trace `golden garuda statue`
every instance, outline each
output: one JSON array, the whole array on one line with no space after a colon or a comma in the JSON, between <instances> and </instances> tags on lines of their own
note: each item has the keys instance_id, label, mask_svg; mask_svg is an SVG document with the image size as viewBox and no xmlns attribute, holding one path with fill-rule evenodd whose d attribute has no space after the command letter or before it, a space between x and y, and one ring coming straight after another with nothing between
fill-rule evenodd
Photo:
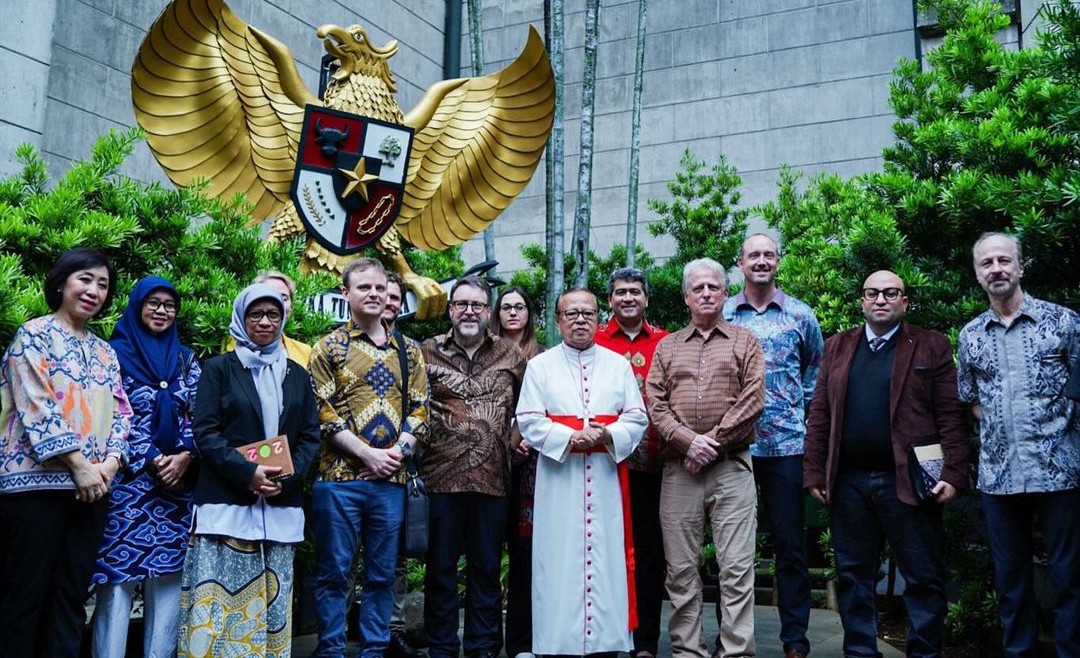
<instances>
[{"instance_id":1,"label":"golden garuda statue","mask_svg":"<svg viewBox=\"0 0 1080 658\"><path fill-rule=\"evenodd\" d=\"M136 117L158 162L178 187L206 179L212 197L244 192L258 221L273 215L270 238L284 240L307 232L304 268L340 272L354 252L373 244L390 266L401 274L419 298L418 318L433 317L445 309L445 292L436 282L412 272L403 255L399 234L421 250L438 250L462 243L484 230L527 185L541 158L551 128L554 111L554 80L549 60L538 33L530 27L528 41L518 58L502 71L486 76L442 81L432 86L407 116L395 101L396 82L387 62L397 51L396 40L378 48L360 26L321 25L315 32L336 62L322 100L304 86L289 48L241 20L220 0L173 0L153 24L139 50L132 72L132 91Z\"/></svg>"}]
</instances>

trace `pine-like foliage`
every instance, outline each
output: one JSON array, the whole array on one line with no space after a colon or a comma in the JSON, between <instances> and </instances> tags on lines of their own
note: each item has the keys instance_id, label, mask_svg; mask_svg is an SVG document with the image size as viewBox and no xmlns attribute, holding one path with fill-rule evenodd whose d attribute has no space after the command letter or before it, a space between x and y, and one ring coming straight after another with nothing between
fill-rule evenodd
<instances>
[{"instance_id":1,"label":"pine-like foliage","mask_svg":"<svg viewBox=\"0 0 1080 658\"><path fill-rule=\"evenodd\" d=\"M106 338L125 305L128 291L136 280L151 273L170 278L183 298L178 319L182 342L193 347L201 358L220 352L228 330L233 298L260 270L275 269L291 275L299 284L287 334L310 343L328 331L332 324L329 317L311 312L301 300L337 285L328 275L302 275L298 270L302 243L274 244L262 239L258 228L249 227L249 206L240 198L224 203L206 198L199 189L174 189L138 182L116 172L142 135L136 128L123 133L111 131L97 142L89 159L77 162L50 187L45 162L33 148L24 144L15 152L24 170L0 182L0 345L6 346L20 323L48 312L41 285L48 270L62 251L78 246L93 246L105 252L118 270L119 291L106 315L91 326Z\"/></svg>"},{"instance_id":2,"label":"pine-like foliage","mask_svg":"<svg viewBox=\"0 0 1080 658\"><path fill-rule=\"evenodd\" d=\"M811 179L801 192L793 174L782 175L779 198L761 209L766 222L780 230L788 256L781 273L781 285L815 307L827 334L862 322L856 293L861 280L874 268L893 268L906 280L912 300L911 321L953 334L987 305L972 273L971 246L982 231L1007 230L1023 240L1026 263L1025 290L1036 296L1075 307L1080 303L1080 235L1077 231L1080 188L1080 10L1064 0L1044 8L1049 28L1039 36L1039 45L1018 52L1005 49L994 36L1009 23L999 4L990 0L937 0L923 3L922 10L934 10L946 34L941 46L927 54L925 67L913 60L901 60L896 70L889 99L898 119L893 128L898 142L884 150L885 170L845 180L830 175Z\"/></svg>"}]
</instances>

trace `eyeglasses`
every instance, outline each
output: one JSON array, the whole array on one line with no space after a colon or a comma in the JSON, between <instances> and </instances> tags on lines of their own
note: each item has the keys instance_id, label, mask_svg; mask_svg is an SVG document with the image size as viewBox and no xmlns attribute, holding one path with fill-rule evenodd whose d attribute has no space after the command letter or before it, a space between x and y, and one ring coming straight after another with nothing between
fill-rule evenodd
<instances>
[{"instance_id":1,"label":"eyeglasses","mask_svg":"<svg viewBox=\"0 0 1080 658\"><path fill-rule=\"evenodd\" d=\"M274 310L267 311L261 310L257 310L249 312L245 316L245 320L255 323L260 323L265 317L270 323L275 324L280 323L283 317L281 312Z\"/></svg>"},{"instance_id":2,"label":"eyeglasses","mask_svg":"<svg viewBox=\"0 0 1080 658\"><path fill-rule=\"evenodd\" d=\"M895 301L903 295L903 289L894 287L881 289L873 288L867 288L863 289L862 294L863 299L871 302L876 301L879 295L883 295L885 300L890 302Z\"/></svg>"},{"instance_id":3,"label":"eyeglasses","mask_svg":"<svg viewBox=\"0 0 1080 658\"><path fill-rule=\"evenodd\" d=\"M468 309L475 313L479 313L488 308L489 304L484 302L476 301L456 300L450 302L450 307L459 312L463 312Z\"/></svg>"},{"instance_id":4,"label":"eyeglasses","mask_svg":"<svg viewBox=\"0 0 1080 658\"><path fill-rule=\"evenodd\" d=\"M572 322L581 318L587 321L591 321L597 317L598 311L590 310L570 309L572 310L561 311L560 314L565 320Z\"/></svg>"},{"instance_id":5,"label":"eyeglasses","mask_svg":"<svg viewBox=\"0 0 1080 658\"><path fill-rule=\"evenodd\" d=\"M518 303L520 304L503 304L500 308L501 311L507 313L513 312L518 314L522 314L527 310L527 306L524 304Z\"/></svg>"},{"instance_id":6,"label":"eyeglasses","mask_svg":"<svg viewBox=\"0 0 1080 658\"><path fill-rule=\"evenodd\" d=\"M162 310L167 314L175 314L177 311L177 305L171 301L162 301L158 299L148 299L144 301L144 306L153 312L157 312L158 310Z\"/></svg>"}]
</instances>

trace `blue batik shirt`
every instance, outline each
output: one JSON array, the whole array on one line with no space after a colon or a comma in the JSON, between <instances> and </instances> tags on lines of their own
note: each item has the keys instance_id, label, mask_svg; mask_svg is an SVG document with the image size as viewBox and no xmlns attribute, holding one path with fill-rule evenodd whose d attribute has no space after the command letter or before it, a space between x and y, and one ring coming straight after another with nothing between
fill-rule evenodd
<instances>
[{"instance_id":1,"label":"blue batik shirt","mask_svg":"<svg viewBox=\"0 0 1080 658\"><path fill-rule=\"evenodd\" d=\"M812 309L805 303L778 290L763 312L757 311L741 292L726 302L723 316L731 323L742 326L752 331L762 345L765 357L765 410L758 422L755 442L751 447L751 454L756 457L783 457L803 454L806 429L806 416L817 380L824 344L822 333Z\"/></svg>"},{"instance_id":2,"label":"blue batik shirt","mask_svg":"<svg viewBox=\"0 0 1080 658\"><path fill-rule=\"evenodd\" d=\"M967 324L959 335L958 395L962 402L980 404L982 409L978 489L989 494L1007 494L1061 491L1080 487L1080 414L1076 403L1062 395L1069 373L1069 362L1080 350L1080 320L1073 310L1024 295L1017 317L1007 329L993 309L989 309Z\"/></svg>"}]
</instances>

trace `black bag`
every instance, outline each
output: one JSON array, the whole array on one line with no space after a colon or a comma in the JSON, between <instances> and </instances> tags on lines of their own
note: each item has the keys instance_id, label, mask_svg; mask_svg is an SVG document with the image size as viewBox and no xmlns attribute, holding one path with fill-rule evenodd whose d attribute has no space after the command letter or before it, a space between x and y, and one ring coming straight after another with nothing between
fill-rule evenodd
<instances>
[{"instance_id":1,"label":"black bag","mask_svg":"<svg viewBox=\"0 0 1080 658\"><path fill-rule=\"evenodd\" d=\"M402 529L400 553L405 557L420 558L426 555L428 544L428 500L424 483L419 476L417 459L409 456L405 463L407 478L405 489L406 496ZM402 426L408 415L409 399L408 392L409 370L404 337L394 328L394 337L398 343L398 354L401 374Z\"/></svg>"},{"instance_id":2,"label":"black bag","mask_svg":"<svg viewBox=\"0 0 1080 658\"><path fill-rule=\"evenodd\" d=\"M401 552L406 557L419 558L425 556L428 548L428 500L425 486L418 474L416 461L411 457L406 460L406 471L408 478L405 485L405 504Z\"/></svg>"},{"instance_id":3,"label":"black bag","mask_svg":"<svg viewBox=\"0 0 1080 658\"><path fill-rule=\"evenodd\" d=\"M1072 356L1069 366L1070 373L1064 391L1064 395L1068 398L1074 401L1080 401L1080 353Z\"/></svg>"}]
</instances>

